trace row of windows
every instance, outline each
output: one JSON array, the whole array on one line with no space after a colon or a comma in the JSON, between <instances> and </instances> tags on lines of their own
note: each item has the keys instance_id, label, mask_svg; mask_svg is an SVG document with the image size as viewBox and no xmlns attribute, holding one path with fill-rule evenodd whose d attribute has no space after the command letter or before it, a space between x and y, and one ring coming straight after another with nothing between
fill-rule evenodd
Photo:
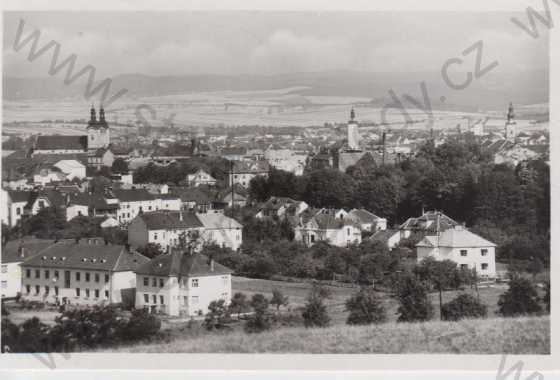
<instances>
[{"instance_id":1,"label":"row of windows","mask_svg":"<svg viewBox=\"0 0 560 380\"><path fill-rule=\"evenodd\" d=\"M468 255L468 251L466 250L460 250L460 254L462 257L466 257ZM481 249L481 256L487 256L488 252L488 249Z\"/></svg>"},{"instance_id":2,"label":"row of windows","mask_svg":"<svg viewBox=\"0 0 560 380\"><path fill-rule=\"evenodd\" d=\"M93 294L95 299L100 297L100 293L99 289L94 289ZM85 289L84 290L85 295L84 293L86 299L90 297L91 293L90 289L87 288ZM76 288L75 291L76 297L80 297L82 292L81 293L81 288ZM105 289L104 294L105 299L108 299L109 297L109 291Z\"/></svg>"},{"instance_id":3,"label":"row of windows","mask_svg":"<svg viewBox=\"0 0 560 380\"><path fill-rule=\"evenodd\" d=\"M152 282L151 280L152 285L150 286L155 287L157 287L159 283L159 286L161 288L165 287L164 286L164 279L159 277L159 282L158 281L158 280L156 277L152 277ZM143 277L143 284L145 287L149 287L150 285L150 277Z\"/></svg>"},{"instance_id":4,"label":"row of windows","mask_svg":"<svg viewBox=\"0 0 560 380\"><path fill-rule=\"evenodd\" d=\"M144 303L149 304L150 302L150 298L148 294L144 294ZM157 297L156 295L152 295L152 302L153 304L157 304ZM164 305L164 296L162 295L159 296L161 306L162 305Z\"/></svg>"},{"instance_id":5,"label":"row of windows","mask_svg":"<svg viewBox=\"0 0 560 380\"><path fill-rule=\"evenodd\" d=\"M487 270L488 268L488 263L481 263L481 269L483 270ZM462 264L460 265L461 269L468 269L468 264Z\"/></svg>"},{"instance_id":6,"label":"row of windows","mask_svg":"<svg viewBox=\"0 0 560 380\"><path fill-rule=\"evenodd\" d=\"M94 273L94 281L98 284L101 280L101 275L98 273ZM35 269L35 279L41 279L41 269ZM85 272L85 282L91 282L91 272ZM50 270L44 270L44 279L50 279ZM81 272L75 272L75 281L81 281ZM54 269L54 273L53 279L59 279L59 271ZM26 278L31 278L31 269L26 269ZM110 278L108 274L104 274L104 283L108 283Z\"/></svg>"},{"instance_id":7,"label":"row of windows","mask_svg":"<svg viewBox=\"0 0 560 380\"><path fill-rule=\"evenodd\" d=\"M34 295L39 295L41 291L41 287L39 285L35 285L37 286L34 286ZM50 291L50 287L48 286L44 286L44 295L47 296L49 295ZM26 291L27 295L31 294L31 287L30 285L26 285ZM57 297L59 293L59 288L60 287L56 286L52 289L54 289L54 293Z\"/></svg>"}]
</instances>

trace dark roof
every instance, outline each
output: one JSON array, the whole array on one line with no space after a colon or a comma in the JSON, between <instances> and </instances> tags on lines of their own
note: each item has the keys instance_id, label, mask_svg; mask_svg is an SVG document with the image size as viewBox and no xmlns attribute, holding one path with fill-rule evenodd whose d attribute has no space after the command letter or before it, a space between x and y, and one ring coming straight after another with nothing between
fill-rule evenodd
<instances>
[{"instance_id":1,"label":"dark roof","mask_svg":"<svg viewBox=\"0 0 560 380\"><path fill-rule=\"evenodd\" d=\"M388 229L384 230L380 230L376 232L371 236L370 235L369 240L375 241L379 241L385 243L393 236L397 233L399 233L399 231L394 229Z\"/></svg>"},{"instance_id":2,"label":"dark roof","mask_svg":"<svg viewBox=\"0 0 560 380\"><path fill-rule=\"evenodd\" d=\"M268 162L264 160L258 161L237 161L234 163L233 172L236 173L260 173L269 171L269 166Z\"/></svg>"},{"instance_id":3,"label":"dark roof","mask_svg":"<svg viewBox=\"0 0 560 380\"><path fill-rule=\"evenodd\" d=\"M352 216L359 218L360 222L363 223L374 223L381 218L372 213L364 209L353 209L348 213Z\"/></svg>"},{"instance_id":4,"label":"dark roof","mask_svg":"<svg viewBox=\"0 0 560 380\"><path fill-rule=\"evenodd\" d=\"M48 136L38 136L35 146L35 150L87 150L87 136L73 136L53 135Z\"/></svg>"},{"instance_id":5,"label":"dark roof","mask_svg":"<svg viewBox=\"0 0 560 380\"><path fill-rule=\"evenodd\" d=\"M172 188L171 193L179 196L182 202L194 202L198 204L208 204L210 201L210 197L204 192L197 188Z\"/></svg>"},{"instance_id":6,"label":"dark roof","mask_svg":"<svg viewBox=\"0 0 560 380\"><path fill-rule=\"evenodd\" d=\"M35 163L46 164L55 164L62 160L66 160L73 159L87 166L87 153L60 154L51 153L47 154L38 154L32 156L31 161Z\"/></svg>"},{"instance_id":7,"label":"dark roof","mask_svg":"<svg viewBox=\"0 0 560 380\"><path fill-rule=\"evenodd\" d=\"M436 231L438 227L438 211L428 211L424 213L424 214L417 218L410 218L401 225L399 229L415 230L432 231ZM459 223L442 213L439 213L439 227L440 231L442 231L459 225Z\"/></svg>"},{"instance_id":8,"label":"dark roof","mask_svg":"<svg viewBox=\"0 0 560 380\"><path fill-rule=\"evenodd\" d=\"M314 216L313 218L317 224L320 229L339 229L347 225L352 225L356 226L354 222L348 219L344 219L336 218L329 214L321 214L321 213Z\"/></svg>"},{"instance_id":9,"label":"dark roof","mask_svg":"<svg viewBox=\"0 0 560 380\"><path fill-rule=\"evenodd\" d=\"M38 254L55 243L54 240L48 239L39 239L32 237L25 237L17 240L8 241L1 251L1 263L7 263L20 262L28 259ZM19 249L23 247L23 252Z\"/></svg>"},{"instance_id":10,"label":"dark roof","mask_svg":"<svg viewBox=\"0 0 560 380\"><path fill-rule=\"evenodd\" d=\"M70 198L69 205L81 205L90 207L97 210L107 210L118 209L118 204L108 204L103 196L98 194L92 194L80 193L75 195Z\"/></svg>"},{"instance_id":11,"label":"dark roof","mask_svg":"<svg viewBox=\"0 0 560 380\"><path fill-rule=\"evenodd\" d=\"M148 212L138 215L145 223L149 230L173 229L180 228L199 228L204 226L194 213L185 211L155 211L153 212ZM182 219L181 221L180 215L182 215Z\"/></svg>"},{"instance_id":12,"label":"dark roof","mask_svg":"<svg viewBox=\"0 0 560 380\"><path fill-rule=\"evenodd\" d=\"M78 243L72 240L64 240L50 246L22 264L23 266L64 268L111 271L134 271L141 265L149 261L149 259L135 251L128 251L125 247L120 245L104 244L104 240L97 238L91 239L83 239Z\"/></svg>"},{"instance_id":13,"label":"dark roof","mask_svg":"<svg viewBox=\"0 0 560 380\"><path fill-rule=\"evenodd\" d=\"M10 190L9 189L8 193L13 203L14 202L27 202L30 200L31 196L31 191Z\"/></svg>"},{"instance_id":14,"label":"dark roof","mask_svg":"<svg viewBox=\"0 0 560 380\"><path fill-rule=\"evenodd\" d=\"M220 154L223 155L243 155L247 154L247 149L243 147L223 147Z\"/></svg>"},{"instance_id":15,"label":"dark roof","mask_svg":"<svg viewBox=\"0 0 560 380\"><path fill-rule=\"evenodd\" d=\"M122 202L127 202L142 201L153 200L155 199L154 195L150 193L145 189L119 189L114 191L114 195Z\"/></svg>"},{"instance_id":16,"label":"dark roof","mask_svg":"<svg viewBox=\"0 0 560 380\"><path fill-rule=\"evenodd\" d=\"M58 191L53 189L54 190L44 190L40 192L33 199L33 195L32 198L32 202L33 202L38 198L46 198L49 202L51 206L57 207L64 206L66 203L66 198L62 193Z\"/></svg>"},{"instance_id":17,"label":"dark roof","mask_svg":"<svg viewBox=\"0 0 560 380\"><path fill-rule=\"evenodd\" d=\"M147 263L139 267L136 271L137 274L142 274L160 276L187 276L185 277L199 276L216 275L231 274L232 270L216 262L213 265L213 271L210 263L210 259L206 256L201 254L196 254L190 255L176 250L171 253L158 256Z\"/></svg>"}]
</instances>

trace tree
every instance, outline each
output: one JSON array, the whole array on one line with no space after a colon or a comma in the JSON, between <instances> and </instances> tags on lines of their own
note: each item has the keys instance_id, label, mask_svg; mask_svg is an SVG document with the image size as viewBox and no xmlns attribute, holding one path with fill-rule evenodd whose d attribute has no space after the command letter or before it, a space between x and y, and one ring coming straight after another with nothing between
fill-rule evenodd
<instances>
[{"instance_id":1,"label":"tree","mask_svg":"<svg viewBox=\"0 0 560 380\"><path fill-rule=\"evenodd\" d=\"M510 281L508 290L500 296L498 301L499 313L504 316L515 316L529 314L539 313L542 309L539 303L539 297L536 290L529 280L519 277L515 277Z\"/></svg>"},{"instance_id":2,"label":"tree","mask_svg":"<svg viewBox=\"0 0 560 380\"><path fill-rule=\"evenodd\" d=\"M450 302L446 303L442 306L442 319L454 321L465 318L481 318L487 316L487 306L477 300L474 296L467 294L460 294Z\"/></svg>"},{"instance_id":3,"label":"tree","mask_svg":"<svg viewBox=\"0 0 560 380\"><path fill-rule=\"evenodd\" d=\"M270 304L275 305L278 313L281 306L285 306L288 305L288 296L284 296L282 292L278 289L274 289L272 293L272 297L270 301Z\"/></svg>"},{"instance_id":4,"label":"tree","mask_svg":"<svg viewBox=\"0 0 560 380\"><path fill-rule=\"evenodd\" d=\"M231 302L229 306L229 312L233 314L237 314L237 318L239 319L240 314L249 310L250 306L244 293L236 292L233 296L231 300Z\"/></svg>"},{"instance_id":5,"label":"tree","mask_svg":"<svg viewBox=\"0 0 560 380\"><path fill-rule=\"evenodd\" d=\"M253 308L254 312L253 316L248 320L245 326L245 330L250 333L257 333L271 328L270 316L268 312L269 302L264 295L260 294L254 294L251 300L251 307Z\"/></svg>"},{"instance_id":6,"label":"tree","mask_svg":"<svg viewBox=\"0 0 560 380\"><path fill-rule=\"evenodd\" d=\"M400 305L397 311L399 314L398 322L412 322L429 320L433 315L433 306L429 300L427 292L424 286L412 276L407 276L402 282L399 287L398 294Z\"/></svg>"},{"instance_id":7,"label":"tree","mask_svg":"<svg viewBox=\"0 0 560 380\"><path fill-rule=\"evenodd\" d=\"M208 312L205 317L203 324L207 330L220 329L226 326L226 324L229 319L229 311L223 299L217 300L211 302L208 307Z\"/></svg>"},{"instance_id":8,"label":"tree","mask_svg":"<svg viewBox=\"0 0 560 380\"><path fill-rule=\"evenodd\" d=\"M442 312L443 298L442 293L445 288L452 287L457 287L461 284L457 283L463 278L458 271L456 263L450 260L444 260L440 261L436 260L432 257L426 257L414 270L419 279L427 282L433 285L438 290L439 294L440 320L442 317Z\"/></svg>"},{"instance_id":9,"label":"tree","mask_svg":"<svg viewBox=\"0 0 560 380\"><path fill-rule=\"evenodd\" d=\"M345 307L350 313L347 319L346 323L352 325L362 325L376 323L383 323L386 319L386 313L385 309L382 305L381 301L372 288L361 288L359 291L346 301Z\"/></svg>"},{"instance_id":10,"label":"tree","mask_svg":"<svg viewBox=\"0 0 560 380\"><path fill-rule=\"evenodd\" d=\"M129 172L128 163L122 158L116 158L113 162L112 166L111 167L111 171L114 173L121 174L125 174Z\"/></svg>"},{"instance_id":11,"label":"tree","mask_svg":"<svg viewBox=\"0 0 560 380\"><path fill-rule=\"evenodd\" d=\"M325 288L318 285L314 284L309 293L307 302L302 313L305 327L326 327L330 322L330 318L323 300L329 296L330 296L330 292Z\"/></svg>"},{"instance_id":12,"label":"tree","mask_svg":"<svg viewBox=\"0 0 560 380\"><path fill-rule=\"evenodd\" d=\"M161 245L159 244L153 243L149 243L142 247L137 248L137 251L148 258L152 259L156 257L165 253L162 249Z\"/></svg>"}]
</instances>

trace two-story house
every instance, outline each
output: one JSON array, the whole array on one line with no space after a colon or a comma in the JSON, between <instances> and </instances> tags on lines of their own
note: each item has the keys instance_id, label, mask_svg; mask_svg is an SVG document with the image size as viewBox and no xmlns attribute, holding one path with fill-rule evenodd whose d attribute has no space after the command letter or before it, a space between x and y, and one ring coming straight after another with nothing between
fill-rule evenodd
<instances>
[{"instance_id":1,"label":"two-story house","mask_svg":"<svg viewBox=\"0 0 560 380\"><path fill-rule=\"evenodd\" d=\"M336 246L347 247L353 244L359 244L361 241L361 235L360 226L353 221L347 218L336 217L328 213L318 213L307 221L300 221L294 230L295 234L295 240L301 241L308 246L312 246L319 241L324 241Z\"/></svg>"},{"instance_id":2,"label":"two-story house","mask_svg":"<svg viewBox=\"0 0 560 380\"><path fill-rule=\"evenodd\" d=\"M127 223L133 220L140 212L149 212L159 210L161 201L153 194L152 194L145 189L119 189L114 191L115 196L119 202L119 208L117 215L119 223Z\"/></svg>"},{"instance_id":3,"label":"two-story house","mask_svg":"<svg viewBox=\"0 0 560 380\"><path fill-rule=\"evenodd\" d=\"M208 173L202 169L198 169L197 171L191 174L187 174L186 180L188 185L192 187L197 187L203 185L212 186L216 186L217 180Z\"/></svg>"},{"instance_id":4,"label":"two-story house","mask_svg":"<svg viewBox=\"0 0 560 380\"><path fill-rule=\"evenodd\" d=\"M222 299L229 305L231 298L231 270L201 254L190 254L174 249L171 253L158 256L136 269L136 308L146 308L153 312L159 312L174 316L195 316L207 313L209 304L213 301Z\"/></svg>"}]
</instances>

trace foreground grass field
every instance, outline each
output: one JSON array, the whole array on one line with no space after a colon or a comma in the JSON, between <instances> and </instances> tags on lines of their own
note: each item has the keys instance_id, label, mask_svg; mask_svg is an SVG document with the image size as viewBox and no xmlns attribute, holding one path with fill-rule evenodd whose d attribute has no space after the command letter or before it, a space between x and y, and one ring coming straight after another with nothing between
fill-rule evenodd
<instances>
[{"instance_id":1,"label":"foreground grass field","mask_svg":"<svg viewBox=\"0 0 560 380\"><path fill-rule=\"evenodd\" d=\"M383 353L391 354L404 353L507 354L550 354L550 318L546 316L516 318L476 320L467 320L456 322L398 323L364 326L348 326L338 325L322 329L290 328L284 328L258 334L248 334L238 331L227 333L215 333L187 339L177 338L169 342L159 344L149 344L111 348L110 352L183 353L314 353L318 354Z\"/></svg>"}]
</instances>

